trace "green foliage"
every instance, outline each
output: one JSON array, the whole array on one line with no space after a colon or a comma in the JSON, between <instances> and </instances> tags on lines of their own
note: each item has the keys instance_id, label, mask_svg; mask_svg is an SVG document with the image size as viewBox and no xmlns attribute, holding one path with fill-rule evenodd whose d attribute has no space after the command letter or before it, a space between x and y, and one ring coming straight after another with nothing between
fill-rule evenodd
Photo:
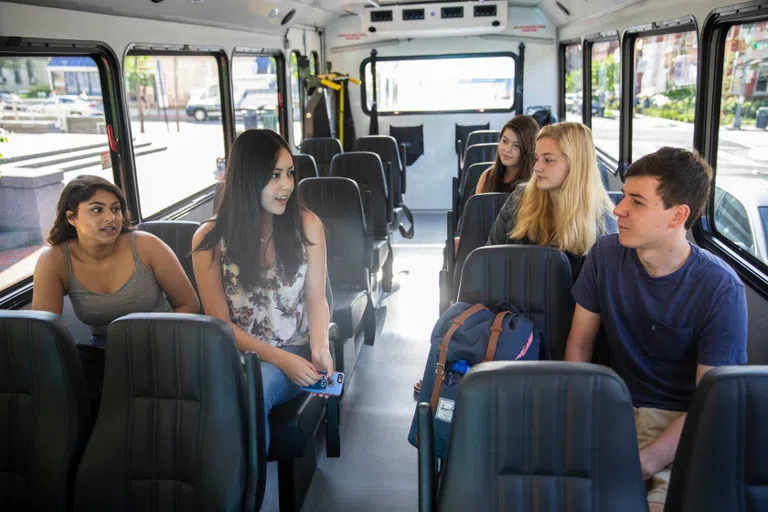
<instances>
[{"instance_id":1,"label":"green foliage","mask_svg":"<svg viewBox=\"0 0 768 512\"><path fill-rule=\"evenodd\" d=\"M583 76L581 68L577 68L572 70L568 72L565 78L566 90L567 93L571 93L576 92L582 90L582 76Z\"/></svg>"},{"instance_id":2,"label":"green foliage","mask_svg":"<svg viewBox=\"0 0 768 512\"><path fill-rule=\"evenodd\" d=\"M153 86L155 82L155 73L144 71L141 69L150 63L150 56L128 56L125 60L125 74L128 91L135 91L138 86L146 87L147 86Z\"/></svg>"},{"instance_id":3,"label":"green foliage","mask_svg":"<svg viewBox=\"0 0 768 512\"><path fill-rule=\"evenodd\" d=\"M619 69L616 62L613 54L609 54L606 58L600 61L592 61L591 77L593 93L597 93L600 89L609 94L615 94Z\"/></svg>"},{"instance_id":4,"label":"green foliage","mask_svg":"<svg viewBox=\"0 0 768 512\"><path fill-rule=\"evenodd\" d=\"M40 97L38 93L43 93L45 98L46 97L50 96L51 90L48 86L40 86L32 88L28 91L23 93L19 93L19 98L28 98L35 99Z\"/></svg>"}]
</instances>

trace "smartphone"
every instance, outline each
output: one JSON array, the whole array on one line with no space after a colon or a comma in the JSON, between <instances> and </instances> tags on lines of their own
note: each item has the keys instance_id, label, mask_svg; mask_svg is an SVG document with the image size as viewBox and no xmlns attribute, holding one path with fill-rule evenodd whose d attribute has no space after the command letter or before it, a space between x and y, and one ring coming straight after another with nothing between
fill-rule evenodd
<instances>
[{"instance_id":1,"label":"smartphone","mask_svg":"<svg viewBox=\"0 0 768 512\"><path fill-rule=\"evenodd\" d=\"M338 396L342 393L345 376L344 372L334 372L330 379L326 379L327 372L322 369L319 373L321 374L321 378L314 384L312 386L299 388L302 390L312 393L326 394L333 396Z\"/></svg>"}]
</instances>

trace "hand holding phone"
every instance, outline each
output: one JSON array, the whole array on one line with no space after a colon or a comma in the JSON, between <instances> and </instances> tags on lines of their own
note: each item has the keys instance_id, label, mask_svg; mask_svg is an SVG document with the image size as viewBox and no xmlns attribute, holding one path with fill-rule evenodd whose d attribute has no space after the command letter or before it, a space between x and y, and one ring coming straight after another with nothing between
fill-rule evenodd
<instances>
[{"instance_id":1,"label":"hand holding phone","mask_svg":"<svg viewBox=\"0 0 768 512\"><path fill-rule=\"evenodd\" d=\"M333 373L330 379L326 379L327 372L323 370L319 371L321 378L314 384L312 386L299 388L302 390L312 393L333 396L338 396L342 393L345 377L345 373L337 371Z\"/></svg>"}]
</instances>

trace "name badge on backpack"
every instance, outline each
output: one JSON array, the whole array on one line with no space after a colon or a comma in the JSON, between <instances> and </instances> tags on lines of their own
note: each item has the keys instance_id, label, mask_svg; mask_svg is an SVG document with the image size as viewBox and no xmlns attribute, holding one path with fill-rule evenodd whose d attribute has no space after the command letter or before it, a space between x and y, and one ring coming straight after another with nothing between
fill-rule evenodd
<instances>
[{"instance_id":1,"label":"name badge on backpack","mask_svg":"<svg viewBox=\"0 0 768 512\"><path fill-rule=\"evenodd\" d=\"M437 406L435 416L436 420L437 419L451 424L454 411L455 401L441 397Z\"/></svg>"}]
</instances>

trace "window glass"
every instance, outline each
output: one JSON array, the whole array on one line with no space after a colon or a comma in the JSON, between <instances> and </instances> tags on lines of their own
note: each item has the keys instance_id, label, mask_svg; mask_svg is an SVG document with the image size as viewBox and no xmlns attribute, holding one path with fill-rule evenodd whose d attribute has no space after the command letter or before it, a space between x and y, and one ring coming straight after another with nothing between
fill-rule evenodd
<instances>
[{"instance_id":1,"label":"window glass","mask_svg":"<svg viewBox=\"0 0 768 512\"><path fill-rule=\"evenodd\" d=\"M208 55L145 55L130 53L125 59L125 86L132 132L141 212L143 217L150 216L214 184L217 160L225 156L224 134L222 121L218 64L215 57Z\"/></svg>"},{"instance_id":2,"label":"window glass","mask_svg":"<svg viewBox=\"0 0 768 512\"><path fill-rule=\"evenodd\" d=\"M693 143L694 119L697 73L698 44L695 31L678 33L643 37L639 37L635 42L634 55L632 157L633 161L666 145L692 149Z\"/></svg>"},{"instance_id":3,"label":"window glass","mask_svg":"<svg viewBox=\"0 0 768 512\"><path fill-rule=\"evenodd\" d=\"M716 189L716 200L718 202L714 218L720 232L736 243L740 247L754 254L755 253L754 240L750 230L751 229L748 215L746 209L742 203L732 195L722 189Z\"/></svg>"},{"instance_id":4,"label":"window glass","mask_svg":"<svg viewBox=\"0 0 768 512\"><path fill-rule=\"evenodd\" d=\"M310 75L316 75L320 72L319 59L318 53L313 51L310 55L309 68Z\"/></svg>"},{"instance_id":5,"label":"window glass","mask_svg":"<svg viewBox=\"0 0 768 512\"><path fill-rule=\"evenodd\" d=\"M565 55L564 62L565 68L564 72L565 82L565 121L582 122L583 86L583 50L581 44L567 45L564 50Z\"/></svg>"},{"instance_id":6,"label":"window glass","mask_svg":"<svg viewBox=\"0 0 768 512\"><path fill-rule=\"evenodd\" d=\"M246 129L269 129L280 133L277 63L275 57L266 55L235 55L232 60L233 89L237 134Z\"/></svg>"},{"instance_id":7,"label":"window glass","mask_svg":"<svg viewBox=\"0 0 768 512\"><path fill-rule=\"evenodd\" d=\"M91 56L0 56L0 126L0 291L5 289L31 276L54 219L56 203L65 184L81 174L99 175L113 182L101 86L101 73Z\"/></svg>"},{"instance_id":8,"label":"window glass","mask_svg":"<svg viewBox=\"0 0 768 512\"><path fill-rule=\"evenodd\" d=\"M515 62L511 56L474 56L424 59L406 58L395 60L377 60L376 66L377 78L377 108L379 113L431 112L465 110L471 111L496 109L509 110L514 106L514 91ZM372 109L373 88L370 63L367 63L364 74L367 108Z\"/></svg>"},{"instance_id":9,"label":"window glass","mask_svg":"<svg viewBox=\"0 0 768 512\"><path fill-rule=\"evenodd\" d=\"M768 69L768 21L733 26L726 36L723 65L723 77L717 161L716 190L725 190L736 199L729 201L715 202L715 230L767 263L765 232L761 225L761 208L768 206L768 134L765 129L768 125L768 95L766 88ZM733 204L737 199L741 207L739 216L732 212L737 208ZM746 233L757 238L751 245Z\"/></svg>"},{"instance_id":10,"label":"window glass","mask_svg":"<svg viewBox=\"0 0 768 512\"><path fill-rule=\"evenodd\" d=\"M600 149L618 162L619 156L619 124L621 51L618 39L593 43L591 50L591 95L592 131L596 147Z\"/></svg>"},{"instance_id":11,"label":"window glass","mask_svg":"<svg viewBox=\"0 0 768 512\"><path fill-rule=\"evenodd\" d=\"M302 122L303 116L303 108L300 88L298 58L299 54L294 51L290 57L290 74L291 96L292 127L294 140L294 144L297 146L303 141L303 126Z\"/></svg>"}]
</instances>

